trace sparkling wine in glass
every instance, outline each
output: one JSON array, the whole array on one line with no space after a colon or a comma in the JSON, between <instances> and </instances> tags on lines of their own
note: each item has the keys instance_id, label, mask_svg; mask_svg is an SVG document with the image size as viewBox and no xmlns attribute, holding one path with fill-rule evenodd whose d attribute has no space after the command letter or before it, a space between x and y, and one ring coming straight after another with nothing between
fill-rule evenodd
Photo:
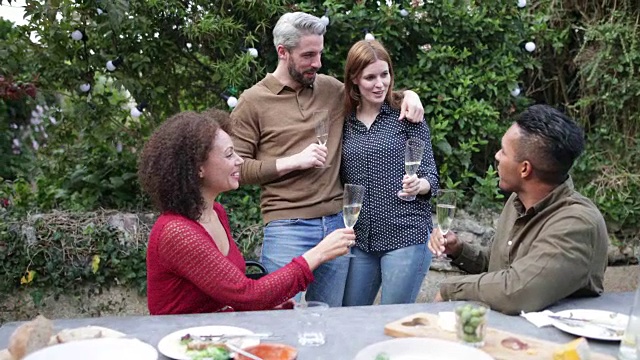
<instances>
[{"instance_id":1,"label":"sparkling wine in glass","mask_svg":"<svg viewBox=\"0 0 640 360\"><path fill-rule=\"evenodd\" d=\"M326 146L328 140L329 130L329 114L328 110L320 110L318 111L314 111L313 116L313 121L315 124L315 131L317 140L319 145ZM325 165L321 167L327 167L330 165Z\"/></svg>"},{"instance_id":2,"label":"sparkling wine in glass","mask_svg":"<svg viewBox=\"0 0 640 360\"><path fill-rule=\"evenodd\" d=\"M362 206L364 200L365 188L364 186L352 184L344 184L343 203L343 217L345 225L348 229L353 229L358 219ZM354 256L351 252L344 256L350 257Z\"/></svg>"},{"instance_id":3,"label":"sparkling wine in glass","mask_svg":"<svg viewBox=\"0 0 640 360\"><path fill-rule=\"evenodd\" d=\"M446 190L442 189L437 191L436 200L436 211L437 225L442 235L445 236L450 230L455 214L456 209L457 193L455 190ZM441 264L440 266L448 269L451 268L450 261L446 255L442 254L433 259L432 262Z\"/></svg>"},{"instance_id":4,"label":"sparkling wine in glass","mask_svg":"<svg viewBox=\"0 0 640 360\"><path fill-rule=\"evenodd\" d=\"M411 138L406 141L405 152L405 173L410 176L415 175L421 163L422 158L424 153L425 142L419 139L415 138ZM398 195L400 199L407 201L411 201L415 200L416 196L408 196ZM399 193L403 191L401 190Z\"/></svg>"}]
</instances>

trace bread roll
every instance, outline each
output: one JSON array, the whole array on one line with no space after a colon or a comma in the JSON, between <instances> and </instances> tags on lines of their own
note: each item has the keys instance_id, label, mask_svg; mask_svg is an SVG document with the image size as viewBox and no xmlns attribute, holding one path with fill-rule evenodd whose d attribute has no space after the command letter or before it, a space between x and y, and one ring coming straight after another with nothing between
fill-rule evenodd
<instances>
[{"instance_id":1,"label":"bread roll","mask_svg":"<svg viewBox=\"0 0 640 360\"><path fill-rule=\"evenodd\" d=\"M100 338L116 338L125 336L125 334L108 328L97 326L87 326L83 327L62 330L50 339L49 345L58 344L81 340Z\"/></svg>"},{"instance_id":2,"label":"bread roll","mask_svg":"<svg viewBox=\"0 0 640 360\"><path fill-rule=\"evenodd\" d=\"M7 350L9 349L4 349L0 351L0 360L15 360L11 353Z\"/></svg>"},{"instance_id":3,"label":"bread roll","mask_svg":"<svg viewBox=\"0 0 640 360\"><path fill-rule=\"evenodd\" d=\"M20 360L31 353L47 346L53 333L53 326L52 322L43 316L39 315L35 319L20 326L14 331L9 340L9 344L8 349L15 360Z\"/></svg>"}]
</instances>

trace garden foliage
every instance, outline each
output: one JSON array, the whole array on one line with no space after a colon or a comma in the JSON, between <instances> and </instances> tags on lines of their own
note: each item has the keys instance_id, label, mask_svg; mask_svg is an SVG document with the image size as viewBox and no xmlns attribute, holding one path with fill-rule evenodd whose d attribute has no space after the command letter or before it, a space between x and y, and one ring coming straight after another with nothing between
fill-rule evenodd
<instances>
[{"instance_id":1,"label":"garden foliage","mask_svg":"<svg viewBox=\"0 0 640 360\"><path fill-rule=\"evenodd\" d=\"M0 178L0 258L28 253L25 238L8 225L26 219L26 214L53 210L90 211L105 208L131 212L150 209L136 179L136 160L143 143L156 126L176 111L227 108L225 96L236 96L274 69L277 61L271 35L274 24L283 12L300 10L331 19L325 39L322 72L341 78L348 47L369 31L389 49L394 62L397 88L414 89L422 98L443 186L463 190L471 210L500 209L504 196L498 190L493 155L500 145L500 138L517 113L533 102L544 102L563 108L583 124L587 131L588 149L573 171L577 188L595 201L605 215L611 233L621 245L636 240L640 227L640 178L640 145L636 139L640 122L640 81L639 12L632 1L537 1L518 9L516 0L478 1L287 1L265 0L204 1L150 0L26 1L29 24L15 28L0 20ZM261 237L258 187L244 187L219 199L228 207L234 234L244 253L252 257ZM54 258L38 255L21 265L2 268L1 282L16 287L41 285L38 279L21 285L20 280L32 270L44 275ZM63 238L45 227L36 227L41 242L62 248ZM57 286L70 286L83 276L62 270L54 275L70 281L46 280ZM107 273L108 266L98 268L112 282L126 273ZM130 109L146 103L141 117L131 117ZM123 59L115 71L107 71L106 62ZM87 267L96 252L80 252ZM84 34L83 40L73 40L70 35L77 29ZM532 41L538 46L534 52L525 51L525 43ZM97 253L101 257L119 250L107 247ZM252 57L247 48L257 48L259 57ZM95 230L110 238L108 228Z\"/></svg>"}]
</instances>

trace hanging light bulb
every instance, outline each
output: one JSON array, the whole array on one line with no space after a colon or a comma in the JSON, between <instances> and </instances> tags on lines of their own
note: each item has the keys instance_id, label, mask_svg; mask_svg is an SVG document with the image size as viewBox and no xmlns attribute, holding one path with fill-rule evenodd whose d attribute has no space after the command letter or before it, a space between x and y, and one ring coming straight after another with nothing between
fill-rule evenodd
<instances>
[{"instance_id":1,"label":"hanging light bulb","mask_svg":"<svg viewBox=\"0 0 640 360\"><path fill-rule=\"evenodd\" d=\"M123 63L123 59L119 56L114 60L109 60L106 64L106 66L107 70L111 71L115 71L117 67Z\"/></svg>"},{"instance_id":2,"label":"hanging light bulb","mask_svg":"<svg viewBox=\"0 0 640 360\"><path fill-rule=\"evenodd\" d=\"M523 8L527 5L527 1L525 0L518 0L517 6L520 8Z\"/></svg>"},{"instance_id":3,"label":"hanging light bulb","mask_svg":"<svg viewBox=\"0 0 640 360\"><path fill-rule=\"evenodd\" d=\"M525 49L529 52L533 52L536 48L536 44L533 42L527 42L525 45Z\"/></svg>"},{"instance_id":4,"label":"hanging light bulb","mask_svg":"<svg viewBox=\"0 0 640 360\"><path fill-rule=\"evenodd\" d=\"M226 100L227 104L230 108L235 108L238 102L238 99L234 96L227 95L227 94L223 92L223 93L220 94L221 97Z\"/></svg>"},{"instance_id":5,"label":"hanging light bulb","mask_svg":"<svg viewBox=\"0 0 640 360\"><path fill-rule=\"evenodd\" d=\"M143 101L135 107L132 108L130 112L131 116L135 118L139 118L141 115L144 109L147 105L147 103Z\"/></svg>"},{"instance_id":6,"label":"hanging light bulb","mask_svg":"<svg viewBox=\"0 0 640 360\"><path fill-rule=\"evenodd\" d=\"M97 10L96 10L98 15L102 15L104 12L101 8L97 8Z\"/></svg>"},{"instance_id":7,"label":"hanging light bulb","mask_svg":"<svg viewBox=\"0 0 640 360\"><path fill-rule=\"evenodd\" d=\"M320 19L321 22L325 27L329 25L330 23L330 19L328 15L328 9L325 9L325 13Z\"/></svg>"},{"instance_id":8,"label":"hanging light bulb","mask_svg":"<svg viewBox=\"0 0 640 360\"><path fill-rule=\"evenodd\" d=\"M520 96L521 90L517 84L510 92L510 94L514 97Z\"/></svg>"},{"instance_id":9,"label":"hanging light bulb","mask_svg":"<svg viewBox=\"0 0 640 360\"><path fill-rule=\"evenodd\" d=\"M405 17L409 15L409 12L405 9L403 8L399 10L400 15L403 17Z\"/></svg>"},{"instance_id":10,"label":"hanging light bulb","mask_svg":"<svg viewBox=\"0 0 640 360\"><path fill-rule=\"evenodd\" d=\"M82 31L75 29L71 34L71 38L74 40L79 41L84 39L85 37Z\"/></svg>"},{"instance_id":11,"label":"hanging light bulb","mask_svg":"<svg viewBox=\"0 0 640 360\"><path fill-rule=\"evenodd\" d=\"M84 83L79 86L80 91L84 93L88 92L91 88L91 84L89 83Z\"/></svg>"},{"instance_id":12,"label":"hanging light bulb","mask_svg":"<svg viewBox=\"0 0 640 360\"><path fill-rule=\"evenodd\" d=\"M258 50L255 48L248 48L247 51L249 55L255 58L258 57Z\"/></svg>"},{"instance_id":13,"label":"hanging light bulb","mask_svg":"<svg viewBox=\"0 0 640 360\"><path fill-rule=\"evenodd\" d=\"M364 39L368 41L372 41L375 40L375 36L366 29L365 30L365 35Z\"/></svg>"}]
</instances>

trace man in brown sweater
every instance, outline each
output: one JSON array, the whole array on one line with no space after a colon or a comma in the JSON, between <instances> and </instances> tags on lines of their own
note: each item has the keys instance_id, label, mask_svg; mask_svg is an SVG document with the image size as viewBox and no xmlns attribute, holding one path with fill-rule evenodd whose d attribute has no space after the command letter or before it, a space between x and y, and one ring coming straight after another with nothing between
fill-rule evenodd
<instances>
[{"instance_id":1,"label":"man in brown sweater","mask_svg":"<svg viewBox=\"0 0 640 360\"><path fill-rule=\"evenodd\" d=\"M320 68L325 26L317 17L300 12L283 14L273 31L278 60L277 69L251 88L243 92L231 116L234 121L234 144L238 153L245 160L241 172L241 183L262 185L261 210L265 226L261 260L270 272L283 266L315 245L333 230L344 227L341 211L342 205L342 185L339 178L344 117L342 110L344 91L343 84L335 78L317 73ZM307 299L327 302L331 306L341 306L349 261L345 256L324 264L313 272L315 279L307 291ZM329 110L329 136L326 146L317 143L312 113L319 110ZM423 120L423 110L418 95L407 90L401 118Z\"/></svg>"},{"instance_id":2,"label":"man in brown sweater","mask_svg":"<svg viewBox=\"0 0 640 360\"><path fill-rule=\"evenodd\" d=\"M484 302L495 310L508 314L541 310L567 296L596 296L603 291L603 281L607 260L608 236L604 219L594 204L575 190L568 172L584 148L583 132L573 120L548 105L534 105L523 112L502 138L502 147L496 154L501 190L512 192L499 219L491 248L485 249L462 242L450 230L444 238L438 230L434 229L428 246L434 254L446 254L453 259L453 263L473 275L449 278L442 282L435 300L475 300Z\"/></svg>"}]
</instances>

